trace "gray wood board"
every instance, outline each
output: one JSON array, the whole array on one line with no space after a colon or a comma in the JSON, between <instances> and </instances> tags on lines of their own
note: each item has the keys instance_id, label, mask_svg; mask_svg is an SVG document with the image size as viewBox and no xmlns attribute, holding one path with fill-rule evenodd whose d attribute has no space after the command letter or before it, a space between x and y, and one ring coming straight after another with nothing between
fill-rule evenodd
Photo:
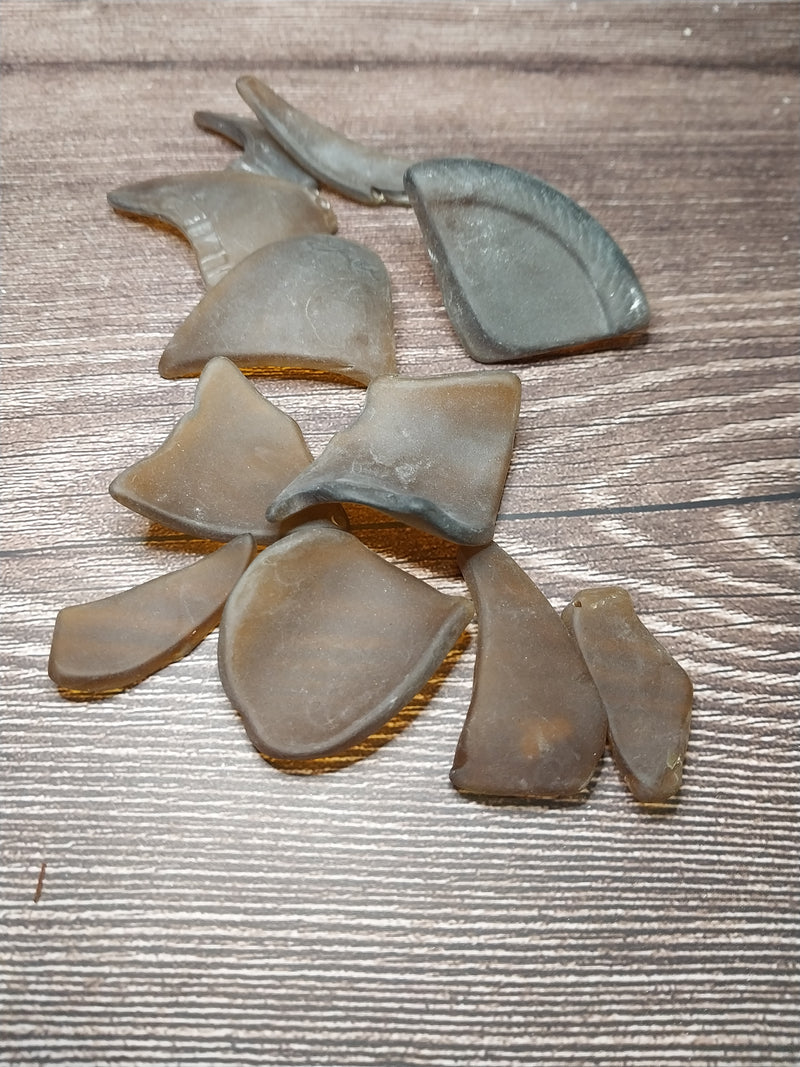
<instances>
[{"instance_id":1,"label":"gray wood board","mask_svg":"<svg viewBox=\"0 0 800 1067\"><path fill-rule=\"evenodd\" d=\"M0 895L0 1060L8 1064L586 1065L788 1065L798 1062L797 692L798 3L530 3L26 2L3 2L3 745ZM150 524L111 501L106 486L120 469L154 449L192 402L194 383L162 381L155 372L161 349L204 291L191 251L177 234L114 214L104 194L122 182L225 165L233 147L193 127L194 109L240 110L234 78L250 71L321 120L397 155L479 155L535 173L577 200L604 224L632 260L654 309L647 344L514 367L523 379L523 415L496 536L559 608L583 585L613 582L628 586L644 620L691 673L697 690L691 746L681 798L654 814L627 797L609 757L583 801L563 804L477 802L454 793L446 778L469 698L477 637L474 623L431 683L377 738L319 768L269 764L252 749L216 678L216 637L136 688L103 701L65 701L45 675L52 624L59 607L110 594L196 558L209 547ZM377 250L392 275L400 372L421 375L474 369L449 326L412 212L362 208L332 195L342 234ZM320 376L272 374L254 381L305 430L313 453L359 412L364 391ZM446 590L462 590L451 547L357 508L353 526L368 544Z\"/></svg>"}]
</instances>

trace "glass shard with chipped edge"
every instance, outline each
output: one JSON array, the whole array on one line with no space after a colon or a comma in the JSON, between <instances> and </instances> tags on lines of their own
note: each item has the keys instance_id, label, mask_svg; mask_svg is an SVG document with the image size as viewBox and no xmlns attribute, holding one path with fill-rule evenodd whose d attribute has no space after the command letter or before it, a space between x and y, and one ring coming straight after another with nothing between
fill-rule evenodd
<instances>
[{"instance_id":1,"label":"glass shard with chipped edge","mask_svg":"<svg viewBox=\"0 0 800 1067\"><path fill-rule=\"evenodd\" d=\"M64 608L57 615L52 639L48 668L51 679L62 689L82 693L104 693L134 685L165 666L186 655L218 624L226 599L254 556L255 545L251 536L245 535L192 564L105 599Z\"/></svg>"},{"instance_id":2,"label":"glass shard with chipped edge","mask_svg":"<svg viewBox=\"0 0 800 1067\"><path fill-rule=\"evenodd\" d=\"M338 432L312 464L278 495L268 514L276 522L312 505L333 501L362 503L391 515L415 527L457 543L484 544L491 540L511 458L520 403L520 379L508 371L483 371L419 378L392 375L374 380L368 388L363 411L350 426Z\"/></svg>"},{"instance_id":3,"label":"glass shard with chipped edge","mask_svg":"<svg viewBox=\"0 0 800 1067\"><path fill-rule=\"evenodd\" d=\"M243 576L229 598L220 627L219 662L221 680L232 705L239 711L250 739L261 753L276 758L309 759L341 752L380 728L409 702L429 680L472 617L473 607L467 598L448 595L381 558L348 533L314 521L299 528L263 551Z\"/></svg>"},{"instance_id":4,"label":"glass shard with chipped edge","mask_svg":"<svg viewBox=\"0 0 800 1067\"><path fill-rule=\"evenodd\" d=\"M554 608L518 564L494 542L478 550L460 549L459 562L477 611L478 641L473 694L455 754L450 777L453 786L463 792L486 795L565 799L576 795L588 784L603 753L606 741L606 715L594 682L573 639Z\"/></svg>"},{"instance_id":5,"label":"glass shard with chipped edge","mask_svg":"<svg viewBox=\"0 0 800 1067\"><path fill-rule=\"evenodd\" d=\"M582 589L564 611L563 618L577 641L606 708L612 754L622 777L636 800L646 803L664 803L681 788L683 766L689 738L693 689L691 681L685 671L657 640L637 615L629 592L617 587Z\"/></svg>"},{"instance_id":6,"label":"glass shard with chipped edge","mask_svg":"<svg viewBox=\"0 0 800 1067\"><path fill-rule=\"evenodd\" d=\"M265 246L246 258L204 296L179 327L165 349L158 368L165 379L196 375L213 356L225 356L244 369L296 368L319 370L341 375L362 384L395 370L393 315L389 274L379 256L362 245L331 235L315 234Z\"/></svg>"},{"instance_id":7,"label":"glass shard with chipped edge","mask_svg":"<svg viewBox=\"0 0 800 1067\"><path fill-rule=\"evenodd\" d=\"M237 88L244 102L248 104L269 133L296 162L323 184L347 197L371 206L387 203L407 207L409 200L403 184L403 176L412 160L395 158L377 150L357 143L315 120L291 105L256 77L247 74L237 80Z\"/></svg>"},{"instance_id":8,"label":"glass shard with chipped edge","mask_svg":"<svg viewBox=\"0 0 800 1067\"><path fill-rule=\"evenodd\" d=\"M115 500L143 516L194 537L226 540L248 532L261 544L271 543L297 523L270 523L265 512L282 488L311 463L312 457L297 423L263 396L228 359L219 357L207 363L197 383L193 409L181 418L162 445L148 456L125 469L112 481L109 491ZM348 521L340 505L326 505L323 514L345 528Z\"/></svg>"}]
</instances>

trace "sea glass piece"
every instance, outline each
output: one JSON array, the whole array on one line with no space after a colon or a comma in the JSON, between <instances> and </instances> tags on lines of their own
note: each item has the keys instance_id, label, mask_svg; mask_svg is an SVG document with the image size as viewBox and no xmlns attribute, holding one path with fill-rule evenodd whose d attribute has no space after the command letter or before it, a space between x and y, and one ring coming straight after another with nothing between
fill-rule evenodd
<instances>
[{"instance_id":1,"label":"sea glass piece","mask_svg":"<svg viewBox=\"0 0 800 1067\"><path fill-rule=\"evenodd\" d=\"M648 304L631 265L613 239L588 212L553 187L524 172L478 159L433 159L413 165L406 174L406 188L419 221L449 317L466 350L476 360L486 363L522 360L588 346L604 340L642 332L649 319Z\"/></svg>"},{"instance_id":2,"label":"sea glass piece","mask_svg":"<svg viewBox=\"0 0 800 1067\"><path fill-rule=\"evenodd\" d=\"M338 237L316 234L262 247L244 260L202 298L169 341L158 367L166 379L198 374L210 358L224 355L244 369L259 370L277 367L321 370L342 375L362 384L395 370L395 355L390 280L382 260L368 248Z\"/></svg>"},{"instance_id":3,"label":"sea glass piece","mask_svg":"<svg viewBox=\"0 0 800 1067\"><path fill-rule=\"evenodd\" d=\"M517 563L494 542L478 550L460 549L459 562L477 611L478 641L473 694L454 758L450 779L457 790L476 794L544 798L574 797L587 785L604 751L607 728L605 711L590 674L573 639L555 609Z\"/></svg>"},{"instance_id":4,"label":"sea glass piece","mask_svg":"<svg viewBox=\"0 0 800 1067\"><path fill-rule=\"evenodd\" d=\"M237 90L269 133L302 168L316 177L321 183L358 202L373 206L385 203L407 205L409 201L403 182L404 174L412 160L393 157L375 149L362 145L323 125L291 105L256 77L247 74L237 80Z\"/></svg>"},{"instance_id":5,"label":"sea glass piece","mask_svg":"<svg viewBox=\"0 0 800 1067\"><path fill-rule=\"evenodd\" d=\"M663 803L680 790L685 755L689 739L693 686L686 672L660 644L638 617L629 594L620 587L583 589L564 610L563 617L574 635L597 686L608 716L610 745L615 762L627 786L638 802Z\"/></svg>"},{"instance_id":6,"label":"sea glass piece","mask_svg":"<svg viewBox=\"0 0 800 1067\"><path fill-rule=\"evenodd\" d=\"M215 171L157 178L121 187L107 194L113 208L128 214L169 223L178 229L192 245L203 278L209 287L216 285L235 265L264 245L309 233L335 233L337 226L336 218L327 201L295 183L245 172Z\"/></svg>"},{"instance_id":7,"label":"sea glass piece","mask_svg":"<svg viewBox=\"0 0 800 1067\"><path fill-rule=\"evenodd\" d=\"M207 364L198 381L193 409L181 418L162 445L155 452L122 471L110 485L110 494L119 502L150 519L196 537L225 541L247 532L263 545L273 542L294 523L274 523L266 520L266 510L279 491L310 463L312 458L297 423L265 398L230 361L220 356ZM323 513L344 527L348 523L340 505L325 505Z\"/></svg>"},{"instance_id":8,"label":"sea glass piece","mask_svg":"<svg viewBox=\"0 0 800 1067\"><path fill-rule=\"evenodd\" d=\"M507 371L486 371L421 378L390 376L374 380L368 388L364 408L353 424L335 434L316 460L278 495L268 515L275 522L308 507L328 501L347 501L371 506L425 531L458 543L483 544L491 540L510 462L520 401L520 380Z\"/></svg>"},{"instance_id":9,"label":"sea glass piece","mask_svg":"<svg viewBox=\"0 0 800 1067\"><path fill-rule=\"evenodd\" d=\"M219 662L222 683L234 707L240 712L250 739L263 755L288 759L309 759L342 751L381 727L425 685L472 617L473 607L469 599L445 594L376 555L353 536L329 524L313 522L300 527L262 552L231 593L220 627Z\"/></svg>"},{"instance_id":10,"label":"sea glass piece","mask_svg":"<svg viewBox=\"0 0 800 1067\"><path fill-rule=\"evenodd\" d=\"M218 623L228 595L253 558L255 545L250 535L244 535L191 565L104 599L62 609L57 615L51 646L48 669L51 678L60 688L87 693L107 692L134 685L192 650Z\"/></svg>"},{"instance_id":11,"label":"sea glass piece","mask_svg":"<svg viewBox=\"0 0 800 1067\"><path fill-rule=\"evenodd\" d=\"M194 113L194 122L201 128L225 137L243 150L229 163L226 169L246 171L296 182L312 190L318 189L317 181L292 160L269 134L260 122L253 118L224 113L202 110Z\"/></svg>"}]
</instances>

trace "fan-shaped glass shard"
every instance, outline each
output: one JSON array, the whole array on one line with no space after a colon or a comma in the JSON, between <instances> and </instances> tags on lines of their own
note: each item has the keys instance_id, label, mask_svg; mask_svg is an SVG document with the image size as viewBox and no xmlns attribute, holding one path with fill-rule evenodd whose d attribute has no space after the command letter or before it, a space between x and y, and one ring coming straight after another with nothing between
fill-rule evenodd
<instances>
[{"instance_id":1,"label":"fan-shaped glass shard","mask_svg":"<svg viewBox=\"0 0 800 1067\"><path fill-rule=\"evenodd\" d=\"M335 215L325 199L292 182L246 172L216 171L158 178L121 187L108 194L110 205L123 212L168 223L176 227L193 246L203 278L208 286L214 286L238 263L264 245L309 233L335 233L337 226Z\"/></svg>"},{"instance_id":2,"label":"fan-shaped glass shard","mask_svg":"<svg viewBox=\"0 0 800 1067\"><path fill-rule=\"evenodd\" d=\"M685 671L662 646L639 619L629 594L624 589L610 587L582 590L563 613L564 620L573 633L596 684L607 712L612 753L621 775L635 798L642 802L661 803L673 796L681 787L683 764L689 737L692 700L692 683Z\"/></svg>"},{"instance_id":3,"label":"fan-shaped glass shard","mask_svg":"<svg viewBox=\"0 0 800 1067\"><path fill-rule=\"evenodd\" d=\"M315 758L345 749L381 727L424 686L474 614L469 599L447 595L377 556L354 537L328 524L308 523L262 552L235 588L227 604L220 629L219 660L221 679L231 702L240 713L253 744L265 755L293 759Z\"/></svg>"},{"instance_id":4,"label":"fan-shaped glass shard","mask_svg":"<svg viewBox=\"0 0 800 1067\"><path fill-rule=\"evenodd\" d=\"M435 159L413 165L406 174L406 188L420 224L448 314L466 350L478 361L492 363L522 359L568 350L642 331L650 318L646 299L631 266L612 238L590 214L557 190L529 174L477 159Z\"/></svg>"},{"instance_id":5,"label":"fan-shaped glass shard","mask_svg":"<svg viewBox=\"0 0 800 1067\"><path fill-rule=\"evenodd\" d=\"M242 154L231 161L226 170L240 170L296 182L312 190L316 190L318 186L316 180L293 161L269 134L257 119L230 114L201 110L194 113L194 122L202 129L222 135L242 149Z\"/></svg>"},{"instance_id":6,"label":"fan-shaped glass shard","mask_svg":"<svg viewBox=\"0 0 800 1067\"><path fill-rule=\"evenodd\" d=\"M407 205L409 201L403 185L403 175L412 160L396 158L357 143L316 121L294 107L254 76L247 75L237 79L237 90L270 134L298 164L324 184L345 196L367 205L392 204Z\"/></svg>"},{"instance_id":7,"label":"fan-shaped glass shard","mask_svg":"<svg viewBox=\"0 0 800 1067\"><path fill-rule=\"evenodd\" d=\"M48 667L50 678L62 688L87 693L101 693L134 685L192 650L218 623L228 595L253 558L255 547L252 537L242 536L195 563L108 598L62 609L56 618Z\"/></svg>"},{"instance_id":8,"label":"fan-shaped glass shard","mask_svg":"<svg viewBox=\"0 0 800 1067\"><path fill-rule=\"evenodd\" d=\"M395 369L393 318L389 275L378 255L363 246L329 235L313 235L266 246L242 261L225 279L208 291L172 337L161 358L160 373L168 379L197 374L209 359L222 354L242 367L256 370L277 367L315 369L343 375L362 384Z\"/></svg>"},{"instance_id":9,"label":"fan-shaped glass shard","mask_svg":"<svg viewBox=\"0 0 800 1067\"><path fill-rule=\"evenodd\" d=\"M484 544L491 540L512 452L520 400L520 382L516 375L503 371L485 371L424 378L393 376L375 380L368 388L363 411L352 425L336 434L315 461L278 495L268 515L276 522L312 505L328 501L348 501L368 505L451 541L468 544Z\"/></svg>"},{"instance_id":10,"label":"fan-shaped glass shard","mask_svg":"<svg viewBox=\"0 0 800 1067\"><path fill-rule=\"evenodd\" d=\"M526 574L500 547L493 543L479 550L460 550L459 561L478 614L478 644L473 695L457 747L450 779L460 791L488 795L554 798L574 796L588 783L605 748L607 724L601 699L577 647L557 612Z\"/></svg>"},{"instance_id":11,"label":"fan-shaped glass shard","mask_svg":"<svg viewBox=\"0 0 800 1067\"><path fill-rule=\"evenodd\" d=\"M216 358L206 366L198 382L193 410L181 418L163 444L152 454L122 471L111 484L110 493L117 501L152 520L197 537L225 541L247 532L263 545L278 539L293 523L272 523L266 519L266 510L280 490L309 464L312 458L297 423L267 400L228 359ZM344 527L347 520L340 505L326 505L325 514Z\"/></svg>"}]
</instances>

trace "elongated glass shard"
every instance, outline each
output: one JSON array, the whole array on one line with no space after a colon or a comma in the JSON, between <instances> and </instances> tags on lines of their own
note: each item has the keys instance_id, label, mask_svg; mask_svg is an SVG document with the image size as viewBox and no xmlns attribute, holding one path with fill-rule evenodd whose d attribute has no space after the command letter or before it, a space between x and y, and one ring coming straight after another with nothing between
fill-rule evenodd
<instances>
[{"instance_id":1,"label":"elongated glass shard","mask_svg":"<svg viewBox=\"0 0 800 1067\"><path fill-rule=\"evenodd\" d=\"M470 600L445 594L380 558L351 535L328 524L314 523L302 526L262 552L236 586L227 603L220 628L219 663L222 683L234 707L239 710L252 743L267 756L291 759L313 758L344 750L382 726L425 685L474 614Z\"/></svg>"},{"instance_id":2,"label":"elongated glass shard","mask_svg":"<svg viewBox=\"0 0 800 1067\"><path fill-rule=\"evenodd\" d=\"M403 175L412 160L396 158L360 144L321 124L291 105L256 77L247 75L237 79L237 88L241 96L270 134L294 160L323 184L347 197L371 206L385 203L407 205L409 201L403 183Z\"/></svg>"},{"instance_id":3,"label":"elongated glass shard","mask_svg":"<svg viewBox=\"0 0 800 1067\"><path fill-rule=\"evenodd\" d=\"M635 798L641 802L662 803L675 794L681 786L684 760L689 738L692 700L692 683L685 671L662 646L639 619L630 596L625 590L615 587L582 590L564 610L564 620L574 635L594 679L607 712L612 753L621 775Z\"/></svg>"},{"instance_id":4,"label":"elongated glass shard","mask_svg":"<svg viewBox=\"0 0 800 1067\"><path fill-rule=\"evenodd\" d=\"M228 171L217 171L162 177L121 187L108 194L108 200L114 208L125 213L169 223L178 229L192 245L202 275L208 287L214 286L235 266L257 249L274 242L310 233L335 233L337 226L336 218L327 201L295 183L251 173Z\"/></svg>"},{"instance_id":5,"label":"elongated glass shard","mask_svg":"<svg viewBox=\"0 0 800 1067\"><path fill-rule=\"evenodd\" d=\"M242 153L231 161L226 170L240 170L296 182L312 190L318 189L317 181L290 158L256 119L232 114L201 110L194 113L194 123L202 129L222 135L242 149Z\"/></svg>"},{"instance_id":6,"label":"elongated glass shard","mask_svg":"<svg viewBox=\"0 0 800 1067\"><path fill-rule=\"evenodd\" d=\"M262 395L229 360L220 357L208 363L198 381L193 410L181 418L165 441L155 452L122 471L109 486L113 499L150 519L196 537L225 541L247 532L263 545L273 542L294 523L272 523L266 519L266 510L278 493L313 460L297 424ZM348 523L340 505L326 505L324 514L343 526Z\"/></svg>"},{"instance_id":7,"label":"elongated glass shard","mask_svg":"<svg viewBox=\"0 0 800 1067\"><path fill-rule=\"evenodd\" d=\"M393 319L389 276L380 258L368 248L340 238L321 234L289 240L261 248L239 264L221 282L208 291L178 329L162 354L159 370L166 379L195 375L214 356L225 356L241 367L256 370L278 367L322 370L342 375L362 384L395 370Z\"/></svg>"},{"instance_id":8,"label":"elongated glass shard","mask_svg":"<svg viewBox=\"0 0 800 1067\"><path fill-rule=\"evenodd\" d=\"M56 618L48 666L50 678L61 688L86 693L102 693L134 685L192 650L218 623L228 595L252 559L255 551L253 539L246 534L195 563L108 598L62 609Z\"/></svg>"},{"instance_id":9,"label":"elongated glass shard","mask_svg":"<svg viewBox=\"0 0 800 1067\"><path fill-rule=\"evenodd\" d=\"M475 794L563 799L577 794L589 781L605 749L607 725L605 713L597 690L578 648L558 614L528 575L494 542L479 550L459 550L459 563L478 612L478 643L473 695L456 751L450 777L456 789Z\"/></svg>"},{"instance_id":10,"label":"elongated glass shard","mask_svg":"<svg viewBox=\"0 0 800 1067\"><path fill-rule=\"evenodd\" d=\"M491 540L510 462L520 402L520 381L516 375L503 371L484 371L423 378L392 376L374 380L368 388L364 408L354 424L336 434L316 460L278 495L268 514L276 522L311 506L328 501L348 501L367 505L456 543L484 544Z\"/></svg>"},{"instance_id":11,"label":"elongated glass shard","mask_svg":"<svg viewBox=\"0 0 800 1067\"><path fill-rule=\"evenodd\" d=\"M650 317L647 301L632 268L617 244L589 213L553 187L524 172L477 159L433 159L413 165L406 174L405 181L451 321L469 355L481 362L492 363L528 359L578 348L643 331Z\"/></svg>"}]
</instances>

